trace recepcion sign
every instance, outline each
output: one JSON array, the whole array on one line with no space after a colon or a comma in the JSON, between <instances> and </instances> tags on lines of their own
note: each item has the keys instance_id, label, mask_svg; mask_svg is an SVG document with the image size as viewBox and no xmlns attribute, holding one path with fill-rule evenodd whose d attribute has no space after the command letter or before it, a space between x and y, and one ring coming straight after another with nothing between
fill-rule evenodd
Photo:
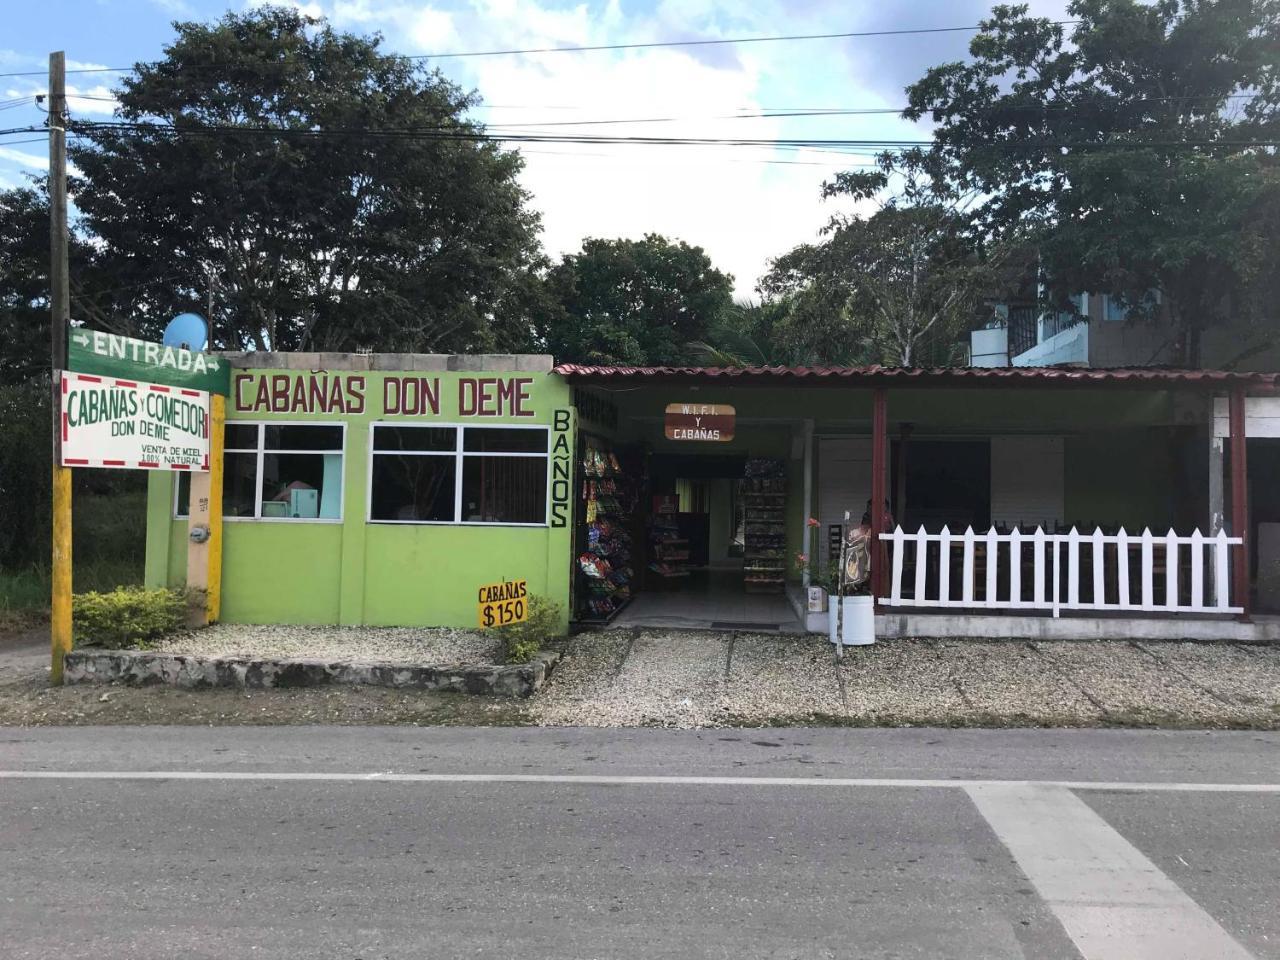
<instances>
[{"instance_id":1,"label":"recepcion sign","mask_svg":"<svg viewBox=\"0 0 1280 960\"><path fill-rule=\"evenodd\" d=\"M84 328L68 328L68 367L73 371L113 378L136 379L142 378L153 383L227 395L230 387L229 363L214 355Z\"/></svg>"},{"instance_id":2,"label":"recepcion sign","mask_svg":"<svg viewBox=\"0 0 1280 960\"><path fill-rule=\"evenodd\" d=\"M734 406L722 404L687 403L671 403L665 407L665 435L667 439L677 441L700 441L725 442L733 440L735 433L736 412Z\"/></svg>"},{"instance_id":3,"label":"recepcion sign","mask_svg":"<svg viewBox=\"0 0 1280 960\"><path fill-rule=\"evenodd\" d=\"M209 471L210 393L165 385L69 372L61 373L60 411L60 462L63 466L204 471Z\"/></svg>"},{"instance_id":4,"label":"recepcion sign","mask_svg":"<svg viewBox=\"0 0 1280 960\"><path fill-rule=\"evenodd\" d=\"M527 580L500 582L481 586L478 591L478 623L481 628L505 626L526 621L528 616Z\"/></svg>"}]
</instances>

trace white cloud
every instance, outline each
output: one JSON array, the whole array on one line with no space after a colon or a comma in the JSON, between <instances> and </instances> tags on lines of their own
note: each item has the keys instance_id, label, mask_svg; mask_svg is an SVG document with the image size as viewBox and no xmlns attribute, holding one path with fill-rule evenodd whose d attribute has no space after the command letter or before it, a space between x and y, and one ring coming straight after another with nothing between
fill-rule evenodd
<instances>
[{"instance_id":1,"label":"white cloud","mask_svg":"<svg viewBox=\"0 0 1280 960\"><path fill-rule=\"evenodd\" d=\"M420 49L440 49L456 41L452 14L431 8L424 8L413 14L407 28L408 34Z\"/></svg>"},{"instance_id":2,"label":"white cloud","mask_svg":"<svg viewBox=\"0 0 1280 960\"><path fill-rule=\"evenodd\" d=\"M48 170L48 157L30 153L4 146L0 146L0 158L18 166L43 170Z\"/></svg>"},{"instance_id":3,"label":"white cloud","mask_svg":"<svg viewBox=\"0 0 1280 960\"><path fill-rule=\"evenodd\" d=\"M520 147L528 162L522 178L544 220L544 245L553 256L577 250L585 236L637 238L652 231L704 247L717 267L733 274L738 295L750 296L769 259L814 236L833 211L819 200L821 181L854 161L817 151L779 151L768 147L538 144ZM786 135L785 121L774 118L724 119L737 114L759 112L775 52L757 48L699 47L477 58L465 60L465 68L487 103L522 106L522 110L480 110L496 136L502 123L633 118L676 118L668 122L518 128L530 132L688 138L771 139ZM477 19L493 27L480 46L487 49L639 42L673 36L679 11L664 8L647 20L625 19L616 2L593 14L584 5L567 10L548 9L533 0L475 0ZM682 35L692 39L719 36L720 4L703 0L697 25L685 16ZM735 12L730 27L736 34L750 29Z\"/></svg>"},{"instance_id":4,"label":"white cloud","mask_svg":"<svg viewBox=\"0 0 1280 960\"><path fill-rule=\"evenodd\" d=\"M110 88L104 84L88 87L81 87L70 83L66 86L69 106L73 116L83 116L87 114L110 116L118 105Z\"/></svg>"},{"instance_id":5,"label":"white cloud","mask_svg":"<svg viewBox=\"0 0 1280 960\"><path fill-rule=\"evenodd\" d=\"M315 0L308 2L301 0L246 0L244 5L246 9L274 6L285 7L292 7L302 14L309 17L318 18L325 15L325 8Z\"/></svg>"},{"instance_id":6,"label":"white cloud","mask_svg":"<svg viewBox=\"0 0 1280 960\"><path fill-rule=\"evenodd\" d=\"M584 53L438 59L429 61L465 89L476 88L487 104L475 113L500 135L499 123L673 117L675 122L522 128L531 132L693 137L917 138L925 132L892 116L715 119L764 107L900 107L904 80L922 73L923 59L939 55L922 37L698 46ZM837 207L820 199L820 184L837 171L867 159L819 150L785 151L767 147L675 146L540 143L520 146L528 164L521 177L544 221L544 247L554 256L577 250L585 236L636 238L653 231L703 246L717 266L734 274L739 295L750 295L769 259L813 238ZM898 7L868 0L853 5L836 0L410 0L229 0L247 8L275 2L329 18L336 28L360 33L383 32L387 50L411 54L827 32L956 24L969 20L986 0ZM113 75L85 75L75 93L109 97ZM72 100L77 113L111 113L110 100ZM1036 8L1060 6L1063 0L1035 0ZM20 55L0 50L0 63Z\"/></svg>"}]
</instances>

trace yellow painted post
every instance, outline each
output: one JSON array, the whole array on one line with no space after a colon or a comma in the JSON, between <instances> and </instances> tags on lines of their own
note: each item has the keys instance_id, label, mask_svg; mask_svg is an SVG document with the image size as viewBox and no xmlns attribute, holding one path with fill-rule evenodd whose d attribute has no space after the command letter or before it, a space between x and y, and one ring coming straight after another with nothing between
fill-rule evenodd
<instances>
[{"instance_id":1,"label":"yellow painted post","mask_svg":"<svg viewBox=\"0 0 1280 960\"><path fill-rule=\"evenodd\" d=\"M59 465L55 459L53 467L52 500L52 564L51 619L51 682L57 686L63 681L63 656L72 649L72 504L71 469Z\"/></svg>"},{"instance_id":2,"label":"yellow painted post","mask_svg":"<svg viewBox=\"0 0 1280 960\"><path fill-rule=\"evenodd\" d=\"M220 613L222 528L222 487L225 420L225 397L212 393L210 400L210 451L209 470L190 474L188 522L187 586L191 592L190 624L194 627L205 626L217 620Z\"/></svg>"},{"instance_id":3,"label":"yellow painted post","mask_svg":"<svg viewBox=\"0 0 1280 960\"><path fill-rule=\"evenodd\" d=\"M208 514L209 534L207 558L208 566L206 592L206 621L213 624L220 619L223 533L223 509L222 504L226 397L220 394L213 394L211 398L211 417L209 495L210 500Z\"/></svg>"},{"instance_id":4,"label":"yellow painted post","mask_svg":"<svg viewBox=\"0 0 1280 960\"><path fill-rule=\"evenodd\" d=\"M60 451L62 390L61 371L65 365L66 327L70 316L65 131L65 55L61 51L50 54L48 119L49 137L50 257L52 465L51 516L52 521L50 635L51 641L51 683L60 685L63 680L64 656L72 647L72 501L71 470L61 465Z\"/></svg>"}]
</instances>

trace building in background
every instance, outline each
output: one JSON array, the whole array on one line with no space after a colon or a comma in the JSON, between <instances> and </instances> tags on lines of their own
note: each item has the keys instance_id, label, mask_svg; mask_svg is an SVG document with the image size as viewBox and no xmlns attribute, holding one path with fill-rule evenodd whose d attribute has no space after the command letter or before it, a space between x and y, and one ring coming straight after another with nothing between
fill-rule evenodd
<instances>
[{"instance_id":1,"label":"building in background","mask_svg":"<svg viewBox=\"0 0 1280 960\"><path fill-rule=\"evenodd\" d=\"M992 321L969 334L970 365L976 367L1045 367L1068 366L1099 368L1174 367L1180 365L1182 354L1179 332L1158 303L1151 319L1138 318L1108 294L1081 293L1073 297L1072 311L1050 311L1033 299L994 304ZM1202 347L1205 367L1256 370L1280 370L1280 345L1255 329L1214 328L1203 332Z\"/></svg>"}]
</instances>

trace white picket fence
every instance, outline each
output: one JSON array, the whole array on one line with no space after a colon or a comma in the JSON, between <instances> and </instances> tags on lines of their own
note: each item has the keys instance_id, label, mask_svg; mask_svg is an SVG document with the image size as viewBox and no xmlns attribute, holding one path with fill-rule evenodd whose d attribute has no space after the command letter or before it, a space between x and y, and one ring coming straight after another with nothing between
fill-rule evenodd
<instances>
[{"instance_id":1,"label":"white picket fence","mask_svg":"<svg viewBox=\"0 0 1280 960\"><path fill-rule=\"evenodd\" d=\"M1222 533L1207 538L1197 530L1185 537L1172 531L1160 537L1145 529L1140 535L1104 532L1049 534L1039 528L1033 533L967 530L953 535L945 526L939 533L927 533L923 526L913 534L900 528L882 535L890 555L889 595L879 601L888 606L1039 610L1072 611L1231 614L1243 609L1230 604L1230 549L1240 549L1242 540Z\"/></svg>"}]
</instances>

